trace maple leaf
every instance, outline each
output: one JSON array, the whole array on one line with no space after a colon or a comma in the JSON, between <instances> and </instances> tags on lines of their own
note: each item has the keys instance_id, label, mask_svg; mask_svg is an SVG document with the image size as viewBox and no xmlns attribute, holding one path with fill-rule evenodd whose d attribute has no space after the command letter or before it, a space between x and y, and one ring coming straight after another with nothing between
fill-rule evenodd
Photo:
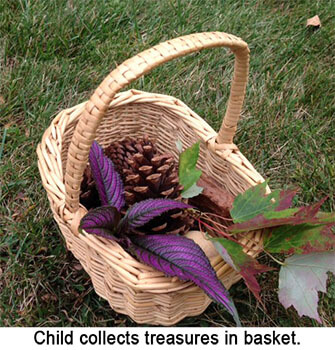
<instances>
[{"instance_id":1,"label":"maple leaf","mask_svg":"<svg viewBox=\"0 0 335 350\"><path fill-rule=\"evenodd\" d=\"M275 190L267 195L266 189L268 181L262 183L252 187L237 196L234 201L233 206L230 213L234 223L242 223L267 212L274 212L283 211L291 206L293 198L297 192L297 190L289 190L285 191Z\"/></svg>"},{"instance_id":2,"label":"maple leaf","mask_svg":"<svg viewBox=\"0 0 335 350\"><path fill-rule=\"evenodd\" d=\"M329 224L319 224L315 225L311 224L303 224L294 226L288 225L280 226L272 230L272 232L264 237L264 248L271 253L302 254L306 254L314 252L320 252L327 251L335 247L335 234L332 232L335 226L334 222Z\"/></svg>"},{"instance_id":3,"label":"maple leaf","mask_svg":"<svg viewBox=\"0 0 335 350\"><path fill-rule=\"evenodd\" d=\"M264 248L273 253L304 254L326 251L335 247L335 235L333 231L335 227L335 213L320 213L319 211L326 198L325 198L314 204L308 206L297 208L288 208L291 204L296 191L294 190L278 192L274 190L274 194L266 196L265 189L265 183L258 185L242 194L238 201L235 200L233 207L235 211L233 214L238 217L238 222L229 227L228 232L237 233L260 229L271 228L264 236ZM237 217L233 217L235 223ZM259 212L262 208L263 212Z\"/></svg>"},{"instance_id":4,"label":"maple leaf","mask_svg":"<svg viewBox=\"0 0 335 350\"><path fill-rule=\"evenodd\" d=\"M256 274L274 269L265 265L261 265L258 261L249 255L243 252L243 247L239 243L223 238L210 238L218 252L226 262L238 272L240 273L244 280L247 286L257 299L264 305L261 299L259 294L261 289L255 277Z\"/></svg>"},{"instance_id":5,"label":"maple leaf","mask_svg":"<svg viewBox=\"0 0 335 350\"><path fill-rule=\"evenodd\" d=\"M319 218L320 223L326 223L324 224L331 223L335 223L335 212L328 213L326 212L320 212L317 214L318 220Z\"/></svg>"},{"instance_id":6,"label":"maple leaf","mask_svg":"<svg viewBox=\"0 0 335 350\"><path fill-rule=\"evenodd\" d=\"M327 272L331 272L335 275L335 252L324 252L322 253L315 253L304 255L294 255L286 259L283 266L281 267L279 275L279 300L285 308L292 306L297 310L299 316L308 316L316 320L321 324L321 320L317 310L318 302L318 291L326 292Z\"/></svg>"},{"instance_id":7,"label":"maple leaf","mask_svg":"<svg viewBox=\"0 0 335 350\"><path fill-rule=\"evenodd\" d=\"M299 225L305 223L315 224L324 223L326 219L320 218L317 216L319 209L326 199L325 198L314 204L305 207L297 208L293 208L281 210L270 211L266 211L244 222L235 224L229 227L230 232L236 233L254 230L279 226L286 225Z\"/></svg>"}]
</instances>

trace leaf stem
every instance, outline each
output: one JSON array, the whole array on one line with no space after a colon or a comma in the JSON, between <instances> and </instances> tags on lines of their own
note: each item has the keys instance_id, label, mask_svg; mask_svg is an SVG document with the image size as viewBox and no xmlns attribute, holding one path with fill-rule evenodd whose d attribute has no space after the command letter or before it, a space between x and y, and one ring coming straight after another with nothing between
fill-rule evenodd
<instances>
[{"instance_id":1,"label":"leaf stem","mask_svg":"<svg viewBox=\"0 0 335 350\"><path fill-rule=\"evenodd\" d=\"M233 238L228 234L227 234L224 232L215 228L216 227L211 226L198 218L196 219L198 222L198 223L203 225L213 231L218 233L222 236L226 237L226 238L235 242L237 242L237 240Z\"/></svg>"},{"instance_id":2,"label":"leaf stem","mask_svg":"<svg viewBox=\"0 0 335 350\"><path fill-rule=\"evenodd\" d=\"M227 233L221 229L221 230L216 227L210 225L200 219L201 218L203 218L208 221L213 225L223 228L227 228L226 226L216 222L210 218L208 214L213 214L211 213L207 213L199 212L195 211L193 216L198 222L200 231L202 231L202 229L201 225L203 225L208 228L224 237L237 243L244 247L248 248L247 245L243 244L236 239L231 236L233 235ZM263 248L262 248L258 250L263 251L264 251L264 253L268 255L271 259L281 266L285 266L285 263L279 260ZM258 246L258 243L253 240L252 238L245 236L244 237L246 238L257 246ZM213 215L221 219L226 220L228 219L226 218L220 217L219 215Z\"/></svg>"},{"instance_id":3,"label":"leaf stem","mask_svg":"<svg viewBox=\"0 0 335 350\"><path fill-rule=\"evenodd\" d=\"M276 258L271 254L267 251L263 249L264 253L266 254L277 263L282 266L285 266L285 263L281 261Z\"/></svg>"}]
</instances>

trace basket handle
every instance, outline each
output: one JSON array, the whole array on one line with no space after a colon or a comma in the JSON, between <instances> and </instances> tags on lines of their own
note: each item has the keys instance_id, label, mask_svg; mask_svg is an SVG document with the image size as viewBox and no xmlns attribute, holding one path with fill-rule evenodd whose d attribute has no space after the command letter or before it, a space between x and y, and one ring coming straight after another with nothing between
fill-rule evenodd
<instances>
[{"instance_id":1,"label":"basket handle","mask_svg":"<svg viewBox=\"0 0 335 350\"><path fill-rule=\"evenodd\" d=\"M130 83L158 66L175 58L208 48L223 47L230 48L235 55L234 75L231 85L230 95L226 112L216 140L219 144L224 143L229 144L233 141L245 94L249 68L249 50L247 44L240 38L221 32L203 32L180 37L159 44L138 54L122 63L107 76L93 94L83 110L73 135L69 148L65 176L65 185L66 191L65 206L73 213L77 211L79 207L80 186L84 170L87 163L89 151L99 125L116 93Z\"/></svg>"}]
</instances>

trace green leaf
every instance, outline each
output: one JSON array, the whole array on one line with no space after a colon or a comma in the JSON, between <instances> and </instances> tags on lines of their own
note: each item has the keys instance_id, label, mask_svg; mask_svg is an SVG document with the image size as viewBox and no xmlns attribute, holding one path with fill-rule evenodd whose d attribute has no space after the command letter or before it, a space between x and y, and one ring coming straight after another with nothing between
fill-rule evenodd
<instances>
[{"instance_id":1,"label":"green leaf","mask_svg":"<svg viewBox=\"0 0 335 350\"><path fill-rule=\"evenodd\" d=\"M196 169L196 164L199 156L200 146L200 142L198 142L193 145L180 154L179 161L179 181L184 187L183 192L185 192L195 184L199 179L202 173L201 170Z\"/></svg>"},{"instance_id":2,"label":"green leaf","mask_svg":"<svg viewBox=\"0 0 335 350\"><path fill-rule=\"evenodd\" d=\"M295 208L288 208L291 204L294 195L297 192L294 190L278 192L274 191L274 197L267 196L271 198L272 202L266 205L266 197L265 198L261 195L265 193L257 187L250 197L245 197L245 206L240 199L236 206L235 200L233 204L233 209L239 209L240 213L244 211L243 219L239 219L239 222L230 226L228 230L233 233L236 233L273 227L285 225L299 225L307 223L310 224L325 224L335 222L335 216L331 214L318 214L320 208L326 199L325 198L314 204L305 207ZM246 208L248 208L250 215L248 216ZM260 199L256 196L261 194ZM262 208L264 212L260 212ZM257 212L256 216L253 215Z\"/></svg>"},{"instance_id":3,"label":"green leaf","mask_svg":"<svg viewBox=\"0 0 335 350\"><path fill-rule=\"evenodd\" d=\"M223 238L211 238L211 242L212 241L217 251L228 264L241 274L247 286L258 300L262 302L259 294L261 289L255 277L256 274L271 270L273 268L263 265L259 264L257 260L252 257L244 252L242 246L236 242Z\"/></svg>"},{"instance_id":4,"label":"green leaf","mask_svg":"<svg viewBox=\"0 0 335 350\"><path fill-rule=\"evenodd\" d=\"M335 223L335 212L328 213L324 212L318 212L317 216L320 221L320 223Z\"/></svg>"},{"instance_id":5,"label":"green leaf","mask_svg":"<svg viewBox=\"0 0 335 350\"><path fill-rule=\"evenodd\" d=\"M270 234L265 236L264 241L264 248L272 253L301 254L306 254L314 252L320 252L327 251L335 247L335 235L332 231L335 226L334 222L330 224L319 224L315 225L311 224L304 224L292 226L293 225L286 225L275 228Z\"/></svg>"},{"instance_id":6,"label":"green leaf","mask_svg":"<svg viewBox=\"0 0 335 350\"><path fill-rule=\"evenodd\" d=\"M320 201L314 204L304 207L298 208L286 209L279 211L271 211L260 214L253 218L242 223L235 224L229 227L229 231L235 233L247 231L273 227L285 225L298 225L307 223L312 224L323 224L331 221L331 216L319 218L317 214L321 206L324 202L325 198Z\"/></svg>"},{"instance_id":7,"label":"green leaf","mask_svg":"<svg viewBox=\"0 0 335 350\"><path fill-rule=\"evenodd\" d=\"M198 195L203 192L203 187L197 186L197 184L193 184L188 190L182 192L182 197L185 198L190 198L194 197Z\"/></svg>"},{"instance_id":8,"label":"green leaf","mask_svg":"<svg viewBox=\"0 0 335 350\"><path fill-rule=\"evenodd\" d=\"M316 320L321 324L321 320L317 310L318 302L318 291L326 292L327 272L329 271L335 274L335 252L325 252L323 253L316 253L304 255L294 255L286 259L284 266L281 267L279 275L279 300L285 308L292 306L295 308L300 316L306 315Z\"/></svg>"},{"instance_id":9,"label":"green leaf","mask_svg":"<svg viewBox=\"0 0 335 350\"><path fill-rule=\"evenodd\" d=\"M271 194L266 194L267 181L250 188L243 193L239 194L234 200L233 207L230 212L233 219L234 223L241 223L248 220L252 219L258 215L268 211L274 211L279 205L280 190L276 190L270 193Z\"/></svg>"}]
</instances>

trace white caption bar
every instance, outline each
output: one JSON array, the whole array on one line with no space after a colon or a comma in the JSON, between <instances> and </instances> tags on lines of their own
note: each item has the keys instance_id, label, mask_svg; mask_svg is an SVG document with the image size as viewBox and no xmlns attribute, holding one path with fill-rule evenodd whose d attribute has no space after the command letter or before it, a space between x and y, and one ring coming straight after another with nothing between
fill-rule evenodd
<instances>
[{"instance_id":1,"label":"white caption bar","mask_svg":"<svg viewBox=\"0 0 335 350\"><path fill-rule=\"evenodd\" d=\"M176 327L168 328L139 328L0 328L1 349L24 349L31 350L40 349L75 350L83 349L92 350L117 348L118 349L174 349L195 348L212 350L213 349L276 349L320 349L325 350L334 348L335 328L180 328Z\"/></svg>"}]
</instances>

